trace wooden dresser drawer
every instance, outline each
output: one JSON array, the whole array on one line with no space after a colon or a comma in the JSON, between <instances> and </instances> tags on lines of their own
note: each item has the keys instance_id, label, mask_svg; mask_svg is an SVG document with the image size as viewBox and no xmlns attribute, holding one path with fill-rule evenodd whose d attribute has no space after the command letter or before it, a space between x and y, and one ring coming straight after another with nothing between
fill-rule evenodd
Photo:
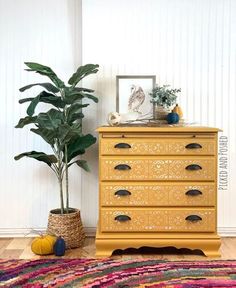
<instances>
[{"instance_id":1,"label":"wooden dresser drawer","mask_svg":"<svg viewBox=\"0 0 236 288\"><path fill-rule=\"evenodd\" d=\"M115 157L103 156L100 161L100 172L101 180L114 180L123 181L127 180L131 181L154 180L177 180L190 181L194 180L201 181L213 181L215 178L215 169L216 161L214 157L208 157L204 156L198 157L166 157L162 156L156 157L140 157L126 157L124 158L120 156Z\"/></svg>"},{"instance_id":2,"label":"wooden dresser drawer","mask_svg":"<svg viewBox=\"0 0 236 288\"><path fill-rule=\"evenodd\" d=\"M110 138L101 138L101 155L214 155L216 152L216 144L214 138L192 138L175 138L174 139L166 138L161 139L159 138Z\"/></svg>"},{"instance_id":3,"label":"wooden dresser drawer","mask_svg":"<svg viewBox=\"0 0 236 288\"><path fill-rule=\"evenodd\" d=\"M126 182L121 184L119 182L115 183L104 183L100 184L101 198L101 206L111 206L115 207L120 206L190 206L215 206L215 184L206 182L198 184L186 183L157 183L153 182L149 183L142 182L133 184Z\"/></svg>"},{"instance_id":4,"label":"wooden dresser drawer","mask_svg":"<svg viewBox=\"0 0 236 288\"><path fill-rule=\"evenodd\" d=\"M145 124L123 124L113 127L102 126L98 128L99 136L99 219L96 236L96 256L101 257L110 256L114 250L121 249L146 247L166 247L173 246L177 248L187 248L193 250L202 250L206 256L219 257L220 240L216 230L217 224L217 145L219 129L210 127L202 127L183 125L164 125L150 122Z\"/></svg>"},{"instance_id":5,"label":"wooden dresser drawer","mask_svg":"<svg viewBox=\"0 0 236 288\"><path fill-rule=\"evenodd\" d=\"M210 208L206 209L186 209L167 209L163 208L155 209L151 208L147 209L137 208L126 208L114 209L102 208L100 214L101 232L172 232L215 232L215 210Z\"/></svg>"}]
</instances>

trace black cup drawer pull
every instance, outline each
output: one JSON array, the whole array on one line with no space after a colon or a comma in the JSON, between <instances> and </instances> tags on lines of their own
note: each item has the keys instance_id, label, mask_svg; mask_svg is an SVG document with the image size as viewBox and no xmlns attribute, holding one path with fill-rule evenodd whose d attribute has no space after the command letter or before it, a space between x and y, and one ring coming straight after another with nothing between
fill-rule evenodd
<instances>
[{"instance_id":1,"label":"black cup drawer pull","mask_svg":"<svg viewBox=\"0 0 236 288\"><path fill-rule=\"evenodd\" d=\"M119 170L130 170L131 168L129 165L125 164L119 164L115 166L114 169Z\"/></svg>"},{"instance_id":2,"label":"black cup drawer pull","mask_svg":"<svg viewBox=\"0 0 236 288\"><path fill-rule=\"evenodd\" d=\"M131 148L131 145L127 143L119 143L115 145L114 148L118 148L125 149Z\"/></svg>"},{"instance_id":3,"label":"black cup drawer pull","mask_svg":"<svg viewBox=\"0 0 236 288\"><path fill-rule=\"evenodd\" d=\"M203 147L198 143L191 143L189 144L188 144L184 147L187 149L199 149Z\"/></svg>"},{"instance_id":4,"label":"black cup drawer pull","mask_svg":"<svg viewBox=\"0 0 236 288\"><path fill-rule=\"evenodd\" d=\"M116 196L127 196L131 195L131 192L127 190L119 190L114 193Z\"/></svg>"},{"instance_id":5,"label":"black cup drawer pull","mask_svg":"<svg viewBox=\"0 0 236 288\"><path fill-rule=\"evenodd\" d=\"M193 222L197 221L201 221L202 219L200 216L196 215L190 215L186 217L185 220Z\"/></svg>"},{"instance_id":6,"label":"black cup drawer pull","mask_svg":"<svg viewBox=\"0 0 236 288\"><path fill-rule=\"evenodd\" d=\"M188 190L185 194L189 196L195 196L202 195L202 192L201 191L196 189L191 189L193 190Z\"/></svg>"},{"instance_id":7,"label":"black cup drawer pull","mask_svg":"<svg viewBox=\"0 0 236 288\"><path fill-rule=\"evenodd\" d=\"M189 170L201 170L202 168L200 165L196 164L191 164L185 167L187 168L184 169Z\"/></svg>"},{"instance_id":8,"label":"black cup drawer pull","mask_svg":"<svg viewBox=\"0 0 236 288\"><path fill-rule=\"evenodd\" d=\"M121 222L125 222L131 220L131 218L129 216L125 215L119 215L115 217L115 220Z\"/></svg>"}]
</instances>

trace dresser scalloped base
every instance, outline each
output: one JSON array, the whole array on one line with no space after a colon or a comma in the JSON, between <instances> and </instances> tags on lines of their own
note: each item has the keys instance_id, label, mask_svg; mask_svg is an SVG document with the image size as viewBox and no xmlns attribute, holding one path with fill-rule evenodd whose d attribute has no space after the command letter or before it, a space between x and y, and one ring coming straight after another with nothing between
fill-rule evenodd
<instances>
[{"instance_id":1,"label":"dresser scalloped base","mask_svg":"<svg viewBox=\"0 0 236 288\"><path fill-rule=\"evenodd\" d=\"M129 248L135 248L137 249L143 247L152 247L159 248L170 247L174 247L178 249L182 248L186 248L192 250L200 250L208 257L218 258L220 255L219 249L221 244L220 238L218 236L206 238L181 238L183 239L175 238L163 238L159 239L155 238L149 239L151 238L141 238L137 239L131 238L108 238L110 239L104 237L102 238L97 235L96 240L96 257L110 257L115 250L119 249L123 250Z\"/></svg>"}]
</instances>

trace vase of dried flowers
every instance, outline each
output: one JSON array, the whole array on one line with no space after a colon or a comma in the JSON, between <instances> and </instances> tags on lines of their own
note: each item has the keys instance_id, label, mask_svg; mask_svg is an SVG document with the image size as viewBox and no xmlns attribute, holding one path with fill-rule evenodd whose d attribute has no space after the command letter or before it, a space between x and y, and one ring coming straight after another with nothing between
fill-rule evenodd
<instances>
[{"instance_id":1,"label":"vase of dried flowers","mask_svg":"<svg viewBox=\"0 0 236 288\"><path fill-rule=\"evenodd\" d=\"M171 89L170 90L169 85L158 86L157 84L157 86L153 88L152 92L150 93L151 99L152 97L151 101L153 104L153 119L158 120L165 120L167 116L171 111L173 107L176 103L177 98L177 94L182 90L180 89Z\"/></svg>"}]
</instances>

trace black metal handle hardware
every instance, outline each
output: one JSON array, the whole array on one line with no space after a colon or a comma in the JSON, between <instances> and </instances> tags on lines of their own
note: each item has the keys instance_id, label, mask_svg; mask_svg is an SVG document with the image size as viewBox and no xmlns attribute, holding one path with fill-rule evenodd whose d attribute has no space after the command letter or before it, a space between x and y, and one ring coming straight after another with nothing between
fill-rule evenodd
<instances>
[{"instance_id":1,"label":"black metal handle hardware","mask_svg":"<svg viewBox=\"0 0 236 288\"><path fill-rule=\"evenodd\" d=\"M186 217L185 220L193 222L197 221L201 221L202 219L200 216L196 215L190 215Z\"/></svg>"},{"instance_id":2,"label":"black metal handle hardware","mask_svg":"<svg viewBox=\"0 0 236 288\"><path fill-rule=\"evenodd\" d=\"M188 144L184 147L187 149L199 149L203 147L198 143L191 143L189 144Z\"/></svg>"},{"instance_id":3,"label":"black metal handle hardware","mask_svg":"<svg viewBox=\"0 0 236 288\"><path fill-rule=\"evenodd\" d=\"M202 192L201 191L196 189L191 189L193 190L188 190L185 194L189 196L193 196L202 195Z\"/></svg>"},{"instance_id":4,"label":"black metal handle hardware","mask_svg":"<svg viewBox=\"0 0 236 288\"><path fill-rule=\"evenodd\" d=\"M118 148L125 149L131 148L131 145L127 143L119 143L115 145L114 148Z\"/></svg>"},{"instance_id":5,"label":"black metal handle hardware","mask_svg":"<svg viewBox=\"0 0 236 288\"><path fill-rule=\"evenodd\" d=\"M118 196L126 196L131 195L131 192L127 190L119 190L114 193L114 194Z\"/></svg>"},{"instance_id":6,"label":"black metal handle hardware","mask_svg":"<svg viewBox=\"0 0 236 288\"><path fill-rule=\"evenodd\" d=\"M119 170L130 170L131 168L129 165L125 164L119 164L115 166L114 169Z\"/></svg>"},{"instance_id":7,"label":"black metal handle hardware","mask_svg":"<svg viewBox=\"0 0 236 288\"><path fill-rule=\"evenodd\" d=\"M187 168L184 169L189 170L201 170L202 168L200 165L196 164L191 164L185 167Z\"/></svg>"},{"instance_id":8,"label":"black metal handle hardware","mask_svg":"<svg viewBox=\"0 0 236 288\"><path fill-rule=\"evenodd\" d=\"M119 215L115 217L115 220L121 222L125 222L131 220L131 218L129 216L125 215Z\"/></svg>"}]
</instances>

